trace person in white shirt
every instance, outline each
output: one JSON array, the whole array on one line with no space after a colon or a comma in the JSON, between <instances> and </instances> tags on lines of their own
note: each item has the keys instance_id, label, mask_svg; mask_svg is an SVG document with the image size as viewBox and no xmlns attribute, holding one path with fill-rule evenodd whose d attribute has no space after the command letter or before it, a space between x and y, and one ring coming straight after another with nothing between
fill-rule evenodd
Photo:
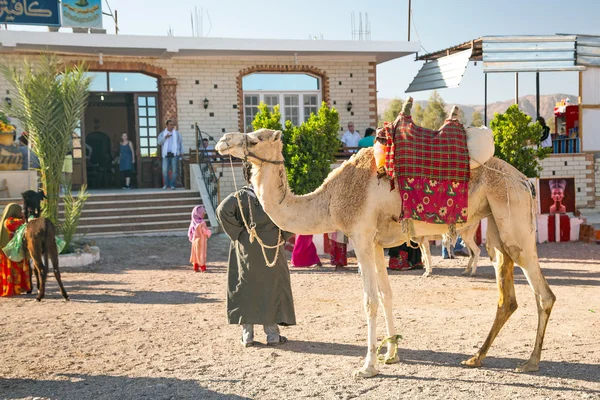
<instances>
[{"instance_id":1,"label":"person in white shirt","mask_svg":"<svg viewBox=\"0 0 600 400\"><path fill-rule=\"evenodd\" d=\"M169 119L166 124L167 126L165 130L158 135L158 143L162 148L162 164L163 180L164 184L163 189L172 188L170 189L175 190L176 181L178 173L179 160L183 152L182 141L182 137L175 128L176 124L174 120ZM170 180L169 178L169 168L172 172Z\"/></svg>"},{"instance_id":2,"label":"person in white shirt","mask_svg":"<svg viewBox=\"0 0 600 400\"><path fill-rule=\"evenodd\" d=\"M348 131L345 132L341 140L344 145L344 147L354 147L354 148L358 147L358 143L361 138L360 134L354 129L354 123L350 121L348 124Z\"/></svg>"}]
</instances>

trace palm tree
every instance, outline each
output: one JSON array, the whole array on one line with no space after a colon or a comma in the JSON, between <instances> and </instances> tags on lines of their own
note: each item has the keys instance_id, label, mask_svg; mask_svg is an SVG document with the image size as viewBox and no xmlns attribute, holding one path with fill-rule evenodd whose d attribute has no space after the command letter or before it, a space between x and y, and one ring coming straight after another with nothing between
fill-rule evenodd
<instances>
[{"instance_id":1,"label":"palm tree","mask_svg":"<svg viewBox=\"0 0 600 400\"><path fill-rule=\"evenodd\" d=\"M42 214L58 226L58 212L59 188L65 156L70 149L72 137L82 118L87 102L91 80L87 75L83 64L72 66L63 64L53 55L42 54L35 66L25 61L20 69L0 64L0 70L14 90L14 95L11 106L5 106L5 112L12 117L19 119L24 125L34 150L39 157L42 187L48 198Z\"/></svg>"}]
</instances>

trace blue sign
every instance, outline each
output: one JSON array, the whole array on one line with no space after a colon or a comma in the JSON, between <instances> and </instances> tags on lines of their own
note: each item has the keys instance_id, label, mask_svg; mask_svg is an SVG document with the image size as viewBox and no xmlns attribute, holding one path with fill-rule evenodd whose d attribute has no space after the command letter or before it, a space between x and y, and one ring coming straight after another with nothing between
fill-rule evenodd
<instances>
[{"instance_id":1,"label":"blue sign","mask_svg":"<svg viewBox=\"0 0 600 400\"><path fill-rule=\"evenodd\" d=\"M62 0L62 26L68 27L89 28L102 28L102 0Z\"/></svg>"},{"instance_id":2,"label":"blue sign","mask_svg":"<svg viewBox=\"0 0 600 400\"><path fill-rule=\"evenodd\" d=\"M0 0L0 23L5 24L40 25L47 26L60 26L60 13L58 0Z\"/></svg>"}]
</instances>

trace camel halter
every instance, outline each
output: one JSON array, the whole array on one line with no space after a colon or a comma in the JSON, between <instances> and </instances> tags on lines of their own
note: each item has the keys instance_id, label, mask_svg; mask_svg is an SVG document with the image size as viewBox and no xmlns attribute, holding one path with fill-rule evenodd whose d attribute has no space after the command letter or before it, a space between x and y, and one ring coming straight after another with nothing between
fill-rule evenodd
<instances>
[{"instance_id":1,"label":"camel halter","mask_svg":"<svg viewBox=\"0 0 600 400\"><path fill-rule=\"evenodd\" d=\"M234 194L235 195L245 228L249 235L249 239L250 243L253 243L255 239L260 245L264 259L268 268L272 268L276 264L278 257L280 247L286 243L282 239L281 229L278 227L278 235L277 244L273 246L266 245L261 239L256 231L256 224L253 220L253 216L250 195L247 194L248 199L250 224L246 220L241 201L237 185L231 154L229 157L235 191ZM269 262L265 249L276 249L274 258L272 262Z\"/></svg>"}]
</instances>

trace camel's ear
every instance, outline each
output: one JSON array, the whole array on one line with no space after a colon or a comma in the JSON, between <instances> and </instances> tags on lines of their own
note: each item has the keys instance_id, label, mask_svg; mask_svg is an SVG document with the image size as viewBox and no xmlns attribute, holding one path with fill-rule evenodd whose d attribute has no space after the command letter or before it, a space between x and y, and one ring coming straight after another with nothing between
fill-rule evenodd
<instances>
[{"instance_id":1,"label":"camel's ear","mask_svg":"<svg viewBox=\"0 0 600 400\"><path fill-rule=\"evenodd\" d=\"M282 131L278 130L274 132L272 137L273 139L273 141L281 141Z\"/></svg>"}]
</instances>

